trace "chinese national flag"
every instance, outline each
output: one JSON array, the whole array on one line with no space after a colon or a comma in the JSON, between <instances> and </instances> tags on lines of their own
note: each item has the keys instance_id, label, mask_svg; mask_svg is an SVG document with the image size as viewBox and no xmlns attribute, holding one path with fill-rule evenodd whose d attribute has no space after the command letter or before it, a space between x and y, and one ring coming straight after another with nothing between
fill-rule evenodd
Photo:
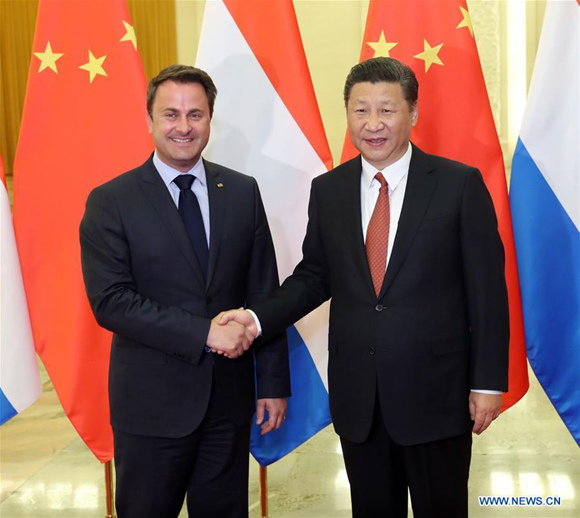
<instances>
[{"instance_id":1,"label":"chinese national flag","mask_svg":"<svg viewBox=\"0 0 580 518\"><path fill-rule=\"evenodd\" d=\"M502 154L485 86L470 17L465 0L370 0L360 61L381 56L395 58L411 66L415 72L419 83L419 112L418 125L413 129L412 141L425 151L463 162L479 169L491 194L499 222L499 228L506 254L506 276L510 307L510 345L509 392L504 394L502 410L507 409L523 397L529 386L519 285L505 172ZM352 158L358 153L347 138L343 152L342 161Z\"/></svg>"},{"instance_id":2,"label":"chinese national flag","mask_svg":"<svg viewBox=\"0 0 580 518\"><path fill-rule=\"evenodd\" d=\"M79 227L87 197L92 188L143 162L152 148L146 124L146 84L132 24L125 0L93 1L40 0L20 136L14 167L14 200L16 233L35 344L67 415L80 435L98 459L104 462L112 458L113 448L109 417L107 379L111 336L96 324L86 298L80 266Z\"/></svg>"}]
</instances>

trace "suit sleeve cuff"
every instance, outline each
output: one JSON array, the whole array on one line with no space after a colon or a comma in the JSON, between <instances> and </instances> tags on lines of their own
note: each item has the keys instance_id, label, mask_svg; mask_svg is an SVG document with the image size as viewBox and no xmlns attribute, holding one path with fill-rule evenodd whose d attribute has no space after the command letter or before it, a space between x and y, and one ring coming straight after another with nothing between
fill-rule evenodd
<instances>
[{"instance_id":1,"label":"suit sleeve cuff","mask_svg":"<svg viewBox=\"0 0 580 518\"><path fill-rule=\"evenodd\" d=\"M262 334L262 327L260 322L256 314L250 309L246 309L252 316L254 319L257 329L258 333L256 337L256 338L261 336Z\"/></svg>"}]
</instances>

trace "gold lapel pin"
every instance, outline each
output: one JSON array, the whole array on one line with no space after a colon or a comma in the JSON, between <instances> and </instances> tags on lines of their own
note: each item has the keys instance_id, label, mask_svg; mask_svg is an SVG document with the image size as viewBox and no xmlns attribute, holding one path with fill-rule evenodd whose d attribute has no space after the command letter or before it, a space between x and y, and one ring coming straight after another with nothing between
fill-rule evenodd
<instances>
[{"instance_id":1,"label":"gold lapel pin","mask_svg":"<svg viewBox=\"0 0 580 518\"><path fill-rule=\"evenodd\" d=\"M224 186L225 185L221 182L217 184L218 189L219 188L223 188Z\"/></svg>"}]
</instances>

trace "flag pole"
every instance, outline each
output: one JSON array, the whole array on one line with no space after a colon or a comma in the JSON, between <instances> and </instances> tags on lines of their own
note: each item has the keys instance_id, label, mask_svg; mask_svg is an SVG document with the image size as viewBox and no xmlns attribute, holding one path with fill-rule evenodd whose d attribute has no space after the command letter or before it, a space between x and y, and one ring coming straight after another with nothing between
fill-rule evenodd
<instances>
[{"instance_id":1,"label":"flag pole","mask_svg":"<svg viewBox=\"0 0 580 518\"><path fill-rule=\"evenodd\" d=\"M260 498L261 514L261 518L269 518L268 509L268 499L267 476L267 467L260 466Z\"/></svg>"},{"instance_id":2,"label":"flag pole","mask_svg":"<svg viewBox=\"0 0 580 518\"><path fill-rule=\"evenodd\" d=\"M105 473L106 500L107 513L105 518L116 518L116 515L114 513L114 498L113 485L112 464L110 460L104 463Z\"/></svg>"}]
</instances>

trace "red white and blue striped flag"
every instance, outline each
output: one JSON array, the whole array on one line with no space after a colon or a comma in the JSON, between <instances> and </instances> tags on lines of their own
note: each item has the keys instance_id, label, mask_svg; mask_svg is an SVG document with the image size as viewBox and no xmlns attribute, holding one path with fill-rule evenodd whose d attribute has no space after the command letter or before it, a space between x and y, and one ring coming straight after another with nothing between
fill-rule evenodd
<instances>
[{"instance_id":1,"label":"red white and blue striped flag","mask_svg":"<svg viewBox=\"0 0 580 518\"><path fill-rule=\"evenodd\" d=\"M292 1L265 2L254 0L209 0L206 5L196 65L211 75L219 91L212 123L212 138L204 156L211 160L253 176L258 180L273 237L281 280L289 276L301 258L301 246L307 223L307 209L311 180L333 166L315 96ZM256 427L252 434L251 451L261 465L266 466L284 456L330 423L326 371L327 363L328 306L325 304L288 329L293 394L288 403L287 420L282 428L262 437Z\"/></svg>"},{"instance_id":2,"label":"red white and blue striped flag","mask_svg":"<svg viewBox=\"0 0 580 518\"><path fill-rule=\"evenodd\" d=\"M538 379L575 440L580 445L580 164L579 156L580 128L579 76L580 52L580 3L573 0L548 2L522 128L513 159L510 197L521 286L528 359Z\"/></svg>"}]
</instances>

